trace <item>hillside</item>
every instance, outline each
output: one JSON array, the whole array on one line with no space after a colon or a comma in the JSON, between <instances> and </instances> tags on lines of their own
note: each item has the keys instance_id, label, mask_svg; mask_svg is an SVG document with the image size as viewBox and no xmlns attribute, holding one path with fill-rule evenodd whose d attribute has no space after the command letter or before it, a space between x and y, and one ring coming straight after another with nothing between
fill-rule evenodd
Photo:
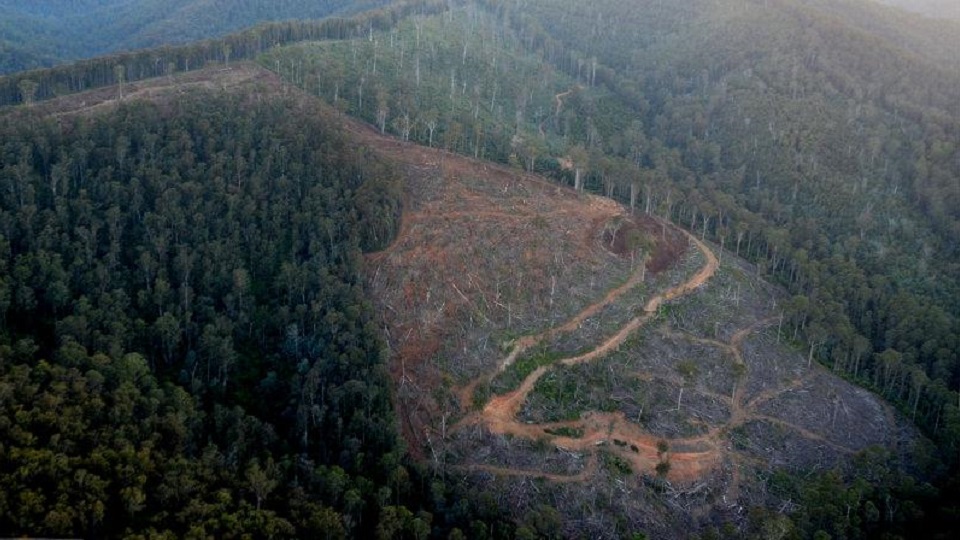
<instances>
[{"instance_id":1,"label":"hillside","mask_svg":"<svg viewBox=\"0 0 960 540\"><path fill-rule=\"evenodd\" d=\"M756 311L756 321L775 317L791 345L802 349L807 362L816 361L894 401L940 443L945 467L956 467L960 413L957 408L958 360L957 203L960 191L956 138L958 111L956 35L947 25L872 7L868 2L659 2L577 4L558 0L516 3L470 2L444 15L401 19L394 28L354 40L298 44L268 52L260 62L306 90L400 138L546 174L559 183L620 200L631 209L673 221L755 263L759 274L788 287L777 311ZM596 397L595 407L573 409L574 422L558 416L511 418L537 396L536 385L570 383L548 368L589 352L589 345L571 337L563 350L539 347L514 369L498 374L494 357L474 385L463 386L461 371L473 373L476 353L488 343L464 343L435 359L441 365L452 362L449 398L416 398L416 408L439 407L442 433L456 401L471 418L470 438L453 452L460 456L504 454L493 461L472 464L505 476L581 479L575 456L549 470L528 466L544 456L516 457L517 434L543 441L561 436L522 427L522 422L549 423L594 441L596 425L578 424L592 410L611 412L621 405ZM824 529L846 535L862 526L849 517ZM530 494L509 483L496 484L522 499ZM562 448L582 454L583 447L561 437ZM537 406L557 410L557 394ZM743 411L748 402L735 400L724 406ZM720 432L744 431L739 419ZM462 335L481 318L461 321ZM633 464L657 462L657 452ZM501 352L508 359L512 334ZM738 350L730 341L718 340L728 350ZM509 406L486 408L502 398ZM682 443L682 429L669 434ZM777 388L776 380L756 384Z\"/></svg>"},{"instance_id":2,"label":"hillside","mask_svg":"<svg viewBox=\"0 0 960 540\"><path fill-rule=\"evenodd\" d=\"M171 537L218 536L434 538L629 537L688 538L947 537L956 524L960 438L960 144L960 34L948 23L856 0L497 1L407 2L352 18L264 25L207 41L104 57L0 79L0 160L0 484L0 534L115 537L152 531ZM110 0L18 5L17 17L44 19L47 8L121 7ZM164 3L168 16L213 4ZM161 20L159 35L190 30Z\"/></svg>"},{"instance_id":3,"label":"hillside","mask_svg":"<svg viewBox=\"0 0 960 540\"><path fill-rule=\"evenodd\" d=\"M609 200L563 188L525 172L424 147L378 133L378 127L347 122L347 129L360 143L405 168L403 217L397 237L386 249L367 255L367 281L384 325L402 430L413 453L447 475L467 474L475 491L504 494L499 509L538 534L609 536L642 531L660 537L683 537L677 531L718 520L735 521L744 507L776 507L794 496L789 488L769 494L761 477L780 468L785 471L854 466L850 456L869 448L885 448L896 462L910 463L920 441L915 430L875 396L844 381L787 347L776 305L789 299L728 252L718 259L713 248L652 216L636 215ZM649 484L663 482L680 507L662 508ZM537 520L552 518L542 505L548 499L563 518L547 528ZM635 499L617 498L618 488L648 494ZM583 509L583 499L601 498L610 505ZM592 517L589 526L577 519L587 511Z\"/></svg>"},{"instance_id":4,"label":"hillside","mask_svg":"<svg viewBox=\"0 0 960 540\"><path fill-rule=\"evenodd\" d=\"M547 173L559 181L604 194L698 230L760 264L766 273L789 286L793 299L789 320L825 359L877 386L890 398L917 406L923 423L952 439L937 418L959 418L952 396L960 381L955 306L960 304L958 249L960 190L956 137L960 85L953 45L959 34L924 34L858 2L821 3L772 0L753 10L732 2L675 1L668 10L654 2L628 8L614 1L579 8L559 0L543 0L512 9L511 4L471 4L448 15L401 20L394 30L366 39L296 45L267 53L261 62L304 88L401 137ZM919 392L892 383L889 376L916 379ZM946 35L940 48L924 45L936 35ZM880 366L880 355L889 350L894 366ZM601 20L612 21L609 31L599 32Z\"/></svg>"},{"instance_id":5,"label":"hillside","mask_svg":"<svg viewBox=\"0 0 960 540\"><path fill-rule=\"evenodd\" d=\"M411 450L446 474L468 474L478 492L503 494L502 511L543 534L602 537L642 532L662 538L685 538L680 532L718 520L737 522L741 509L784 505L794 492L774 489L759 479L778 470L791 471L852 466L851 456L870 447L886 448L906 464L916 451L917 433L877 397L842 380L786 346L774 305L785 300L782 292L761 282L728 252L722 266L711 248L649 217L632 218L623 210L591 197L570 208L554 206L573 194L494 166L457 162L440 152L416 151L431 157L431 175L423 179L424 161L410 165L417 177L407 176L404 220L398 238L386 250L369 255L367 275L386 327L400 415ZM648 266L630 264L632 251L613 251L616 234L655 241L647 247ZM392 154L405 154L411 146L381 138L371 131L364 140ZM558 513L552 529L530 524L549 519L545 501ZM659 484L674 504L665 508L656 495ZM608 274L619 266L628 274Z\"/></svg>"}]
</instances>

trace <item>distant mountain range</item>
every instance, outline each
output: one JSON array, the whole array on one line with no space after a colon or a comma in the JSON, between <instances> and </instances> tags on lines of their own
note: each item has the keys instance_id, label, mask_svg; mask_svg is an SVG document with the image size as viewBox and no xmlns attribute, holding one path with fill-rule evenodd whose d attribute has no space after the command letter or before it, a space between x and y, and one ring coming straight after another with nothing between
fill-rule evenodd
<instances>
[{"instance_id":1,"label":"distant mountain range","mask_svg":"<svg viewBox=\"0 0 960 540\"><path fill-rule=\"evenodd\" d=\"M960 20L960 3L956 0L875 0L881 3L901 8L918 13L936 18Z\"/></svg>"},{"instance_id":2,"label":"distant mountain range","mask_svg":"<svg viewBox=\"0 0 960 540\"><path fill-rule=\"evenodd\" d=\"M387 0L130 0L54 0L39 2L32 0L0 0L0 65L0 73L10 73L125 50L191 41L215 37L265 21L274 20L319 18L332 15L353 13L387 4Z\"/></svg>"}]
</instances>

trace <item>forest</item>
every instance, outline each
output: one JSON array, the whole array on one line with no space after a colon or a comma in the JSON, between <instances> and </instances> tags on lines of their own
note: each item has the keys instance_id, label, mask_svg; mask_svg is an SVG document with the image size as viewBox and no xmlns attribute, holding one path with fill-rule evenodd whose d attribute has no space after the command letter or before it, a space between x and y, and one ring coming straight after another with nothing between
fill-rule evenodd
<instances>
[{"instance_id":1,"label":"forest","mask_svg":"<svg viewBox=\"0 0 960 540\"><path fill-rule=\"evenodd\" d=\"M437 479L408 459L395 427L382 344L359 276L360 253L385 246L397 231L400 212L398 176L393 166L347 144L324 120L290 99L259 103L254 97L199 94L165 105L127 104L111 116L50 121L33 115L29 104L89 89L123 84L252 58L302 89L398 138L547 175L563 185L617 199L637 213L663 217L755 264L759 274L790 291L779 315L795 347L830 370L887 398L939 445L931 486L875 456L866 456L851 470L770 479L799 503L788 525L777 512L754 508L746 531L759 539L780 525L793 537L865 537L881 509L900 508L894 534L910 538L918 522L944 532L957 520L960 458L960 109L960 36L956 23L922 18L857 0L638 1L479 0L447 3L406 2L348 19L266 24L208 41L114 55L0 77L0 104L19 108L4 112L0 233L0 406L5 408L0 425L0 531L16 534L144 536L301 536L324 529L330 537L521 536L550 530L495 520L496 504L479 499L449 477ZM24 56L16 44L54 39L52 26L16 24L26 34L0 33L0 60L19 70L108 51L93 38L69 58L52 41ZM173 20L142 21L139 39L109 50L152 44L152 36L209 37L249 25L261 12L240 7L221 27L185 27ZM50 13L21 7L17 17L41 22ZM702 534L733 538L741 532L719 526ZM178 14L215 2L178 2Z\"/></svg>"},{"instance_id":2,"label":"forest","mask_svg":"<svg viewBox=\"0 0 960 540\"><path fill-rule=\"evenodd\" d=\"M445 497L444 485L434 485L410 463L396 433L382 346L357 274L360 252L380 247L393 235L398 217L397 178L388 165L352 147L320 117L295 100L261 101L252 93L197 93L159 104L132 102L106 115L49 120L26 110L4 113L0 243L0 531L13 535L167 538L242 537L425 537L425 531L451 529L445 521L469 514L462 505L434 519L428 510Z\"/></svg>"}]
</instances>

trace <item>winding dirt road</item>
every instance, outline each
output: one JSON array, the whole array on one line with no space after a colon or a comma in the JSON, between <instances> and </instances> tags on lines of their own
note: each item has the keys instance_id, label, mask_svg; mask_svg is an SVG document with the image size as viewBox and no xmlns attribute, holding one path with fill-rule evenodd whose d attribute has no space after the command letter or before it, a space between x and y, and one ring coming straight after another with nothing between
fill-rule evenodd
<instances>
[{"instance_id":1,"label":"winding dirt road","mask_svg":"<svg viewBox=\"0 0 960 540\"><path fill-rule=\"evenodd\" d=\"M561 93L556 94L554 98L556 104L555 115L559 116L562 108L563 102L563 98L572 93L575 89L579 89L581 86L577 85Z\"/></svg>"},{"instance_id":2,"label":"winding dirt road","mask_svg":"<svg viewBox=\"0 0 960 540\"><path fill-rule=\"evenodd\" d=\"M467 416L454 429L467 425L482 424L493 433L506 434L532 439L551 437L554 444L573 451L585 451L595 455L596 448L609 445L638 471L652 471L664 460L670 460L670 478L677 480L695 479L716 465L719 459L718 444L705 436L672 441L674 446L684 448L683 452L663 452L661 441L630 421L621 413L590 413L575 421L544 424L526 424L515 419L518 412L540 378L558 365L571 366L596 360L616 349L635 332L655 317L658 310L664 303L691 293L708 281L719 268L718 259L707 245L689 233L685 233L690 241L702 252L706 260L704 266L687 281L651 298L643 307L643 314L630 320L615 333L589 352L559 360L553 364L540 367L527 376L517 389L509 393L492 397L480 411ZM549 338L576 330L582 323L641 282L643 273L641 268L622 285L610 291L600 300L589 306L563 324L535 335L525 336L516 341L509 355L499 363L497 371L474 380L461 391L461 401L466 407L471 402L474 389L481 382L489 381L494 375L510 366L521 353ZM551 436L551 432L562 428L576 429L584 434L580 437ZM531 474L547 478L547 474L496 468L500 474ZM493 470L485 466L476 466L480 470Z\"/></svg>"},{"instance_id":3,"label":"winding dirt road","mask_svg":"<svg viewBox=\"0 0 960 540\"><path fill-rule=\"evenodd\" d=\"M506 468L480 464L461 466L466 470L485 471L497 474L543 478L560 482L585 481L595 471L601 447L629 463L637 474L655 475L659 464L668 463L666 478L673 482L693 484L726 463L732 474L724 495L726 500L736 501L740 487L738 464L749 458L732 450L728 436L730 430L750 421L770 422L792 430L801 436L847 454L852 451L800 426L758 413L757 406L804 383L806 375L779 389L766 391L746 403L740 381L729 396L710 395L728 404L730 412L729 420L699 436L667 439L655 437L620 412L590 412L573 421L533 424L518 421L517 415L538 381L546 374L559 366L571 366L597 360L622 345L632 334L655 318L660 307L666 303L692 293L711 279L719 268L719 261L710 248L694 236L684 231L687 237L704 254L705 262L701 269L688 280L653 297L643 307L643 313L627 322L615 333L587 353L561 359L538 368L527 376L515 391L491 397L481 410L470 413L453 427L453 431L472 425L482 425L492 433L536 440L545 439L564 450L588 454L590 461L579 474L566 476L531 470ZM511 351L498 365L496 371L479 377L461 389L460 399L465 411L469 409L475 388L482 382L488 382L498 373L506 369L525 351L556 335L575 331L584 321L640 283L642 276L638 273L563 324L534 335L525 336L516 340ZM778 318L770 317L755 322L735 332L728 342L680 334L683 338L718 347L725 351L733 362L747 370L741 347L747 336L775 322ZM564 429L578 433L577 437L556 435Z\"/></svg>"}]
</instances>

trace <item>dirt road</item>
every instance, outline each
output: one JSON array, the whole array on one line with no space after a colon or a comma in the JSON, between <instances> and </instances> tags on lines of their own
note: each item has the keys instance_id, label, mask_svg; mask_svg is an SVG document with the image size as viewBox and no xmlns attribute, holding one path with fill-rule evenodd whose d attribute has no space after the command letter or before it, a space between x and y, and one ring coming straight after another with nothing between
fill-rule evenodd
<instances>
[{"instance_id":1,"label":"dirt road","mask_svg":"<svg viewBox=\"0 0 960 540\"><path fill-rule=\"evenodd\" d=\"M652 472L660 462L670 461L669 478L680 481L695 479L716 465L720 458L717 441L702 437L678 440L673 443L686 449L681 452L662 451L663 442L642 430L638 425L627 420L622 413L591 413L576 421L546 424L527 424L516 420L517 414L540 378L558 365L570 366L595 360L618 348L631 335L655 317L658 309L664 303L690 293L707 282L719 268L718 259L704 243L688 233L688 238L704 255L706 262L698 272L685 282L651 298L643 307L643 314L630 320L614 334L587 353L559 360L553 364L539 367L525 378L517 389L509 393L492 397L481 411L465 418L461 425L483 423L492 433L505 434L538 440L563 427L582 431L583 436L577 438L553 436L554 444L575 451L596 452L597 447L610 446L640 472ZM642 282L643 271L639 270L624 283L561 325L540 333L518 339L510 353L498 366L498 372L506 369L525 351L551 337L576 330L586 320ZM461 402L469 405L475 387L482 381L488 381L495 374L487 374L467 385L461 393ZM502 474L513 474L517 471L498 470ZM477 466L484 471L490 467Z\"/></svg>"},{"instance_id":2,"label":"dirt road","mask_svg":"<svg viewBox=\"0 0 960 540\"><path fill-rule=\"evenodd\" d=\"M626 461L637 474L660 475L675 483L694 484L725 464L732 471L746 458L732 450L728 438L730 430L750 421L770 422L792 430L800 436L828 446L842 453L851 453L850 449L826 440L823 436L787 422L761 414L757 408L763 402L804 383L803 377L777 390L766 391L747 403L739 382L730 396L714 396L729 405L731 414L728 421L696 437L665 439L654 436L620 412L607 413L591 412L574 421L534 424L518 421L517 415L540 379L553 369L594 361L616 350L635 332L655 318L658 310L666 303L692 293L709 281L719 269L719 260L707 245L689 233L685 233L706 260L696 275L652 298L643 307L643 314L633 318L589 352L559 360L536 369L512 392L491 397L480 411L469 414L454 429L469 425L482 425L492 433L535 440L547 439L559 448L589 454L597 461L602 448ZM561 325L537 334L519 338L510 353L498 365L497 372L506 369L525 351L558 334L576 331L580 324L638 284L640 279L635 273L623 284ZM734 363L747 371L742 351L743 341L750 335L775 322L778 318L770 317L755 322L735 332L728 342L686 335L682 337L721 348ZM588 469L574 476L559 476L542 472L480 465L464 465L465 469L482 470L502 475L532 476L563 482L586 480ZM471 382L461 391L461 400L468 409L476 385L491 380L495 371ZM724 495L734 502L739 495L740 481L738 474L734 473ZM555 435L565 429L577 433L577 437ZM657 472L660 464L670 465Z\"/></svg>"}]
</instances>

